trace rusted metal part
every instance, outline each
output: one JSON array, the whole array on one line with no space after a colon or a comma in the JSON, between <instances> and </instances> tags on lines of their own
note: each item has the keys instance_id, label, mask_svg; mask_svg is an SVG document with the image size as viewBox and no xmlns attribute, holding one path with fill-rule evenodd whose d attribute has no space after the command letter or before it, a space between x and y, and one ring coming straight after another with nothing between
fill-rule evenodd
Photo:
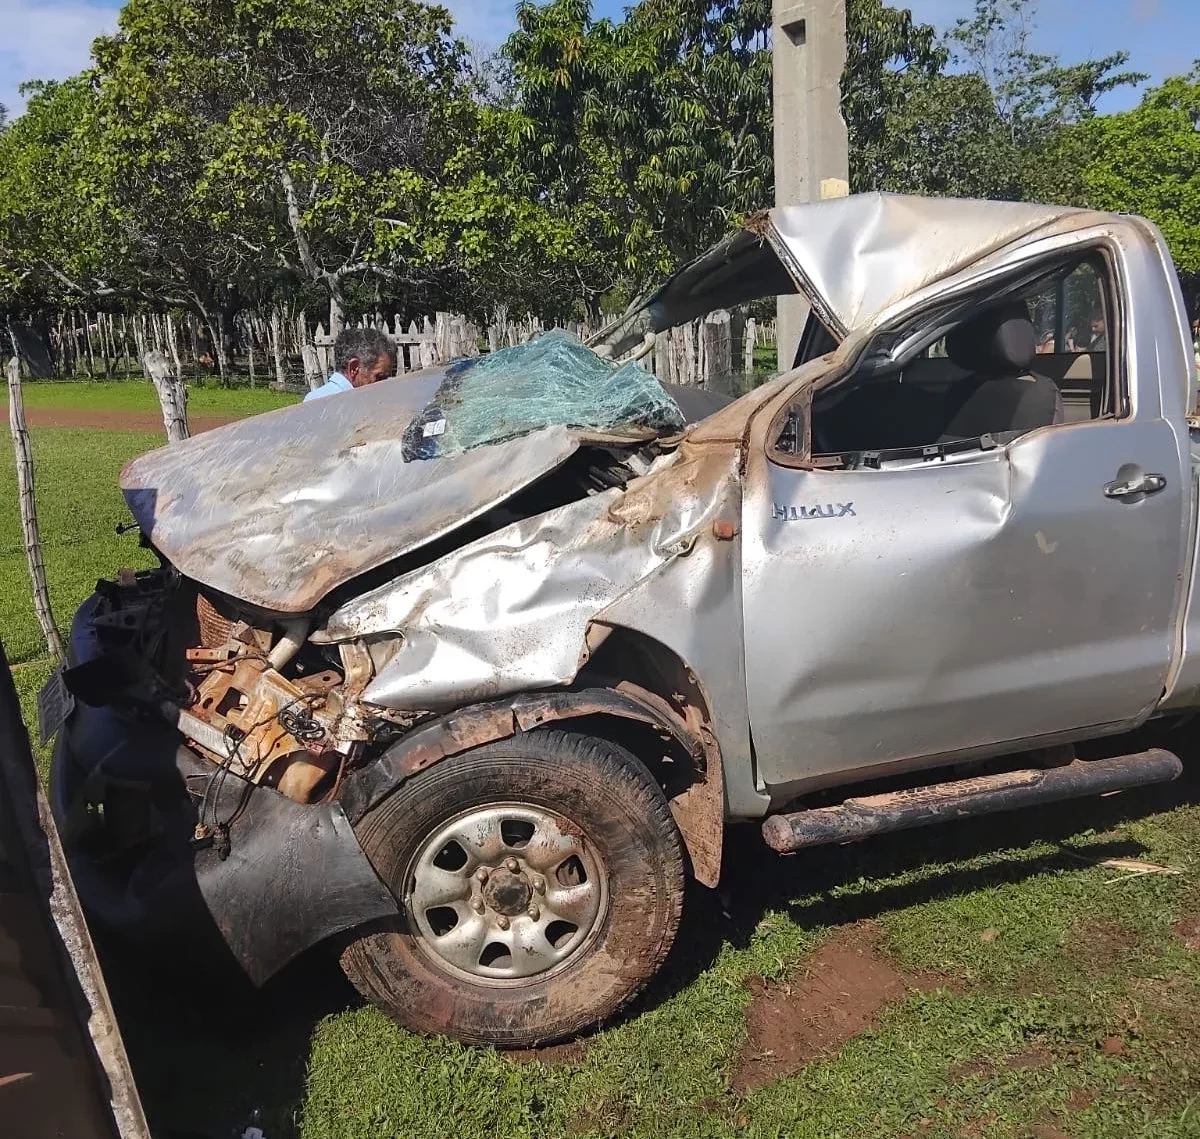
<instances>
[{"instance_id":1,"label":"rusted metal part","mask_svg":"<svg viewBox=\"0 0 1200 1139\"><path fill-rule=\"evenodd\" d=\"M319 786L340 767L344 758L339 752L329 750L321 753L305 751L292 752L276 765L279 769L278 776L273 772L263 781L294 801L305 803L312 801Z\"/></svg>"},{"instance_id":2,"label":"rusted metal part","mask_svg":"<svg viewBox=\"0 0 1200 1139\"><path fill-rule=\"evenodd\" d=\"M185 659L190 664L205 664L222 663L230 660L239 653L237 648L224 643L221 647L212 648L202 647L190 647L185 652Z\"/></svg>"},{"instance_id":3,"label":"rusted metal part","mask_svg":"<svg viewBox=\"0 0 1200 1139\"><path fill-rule=\"evenodd\" d=\"M371 764L347 777L339 800L351 821L357 823L367 812L412 775L445 758L554 722L591 716L607 716L638 721L668 731L690 755L707 756L706 743L660 697L627 683L618 690L599 688L560 692L531 694L504 701L466 707L415 729Z\"/></svg>"},{"instance_id":4,"label":"rusted metal part","mask_svg":"<svg viewBox=\"0 0 1200 1139\"><path fill-rule=\"evenodd\" d=\"M80 907L57 831L36 774L7 662L0 646L0 964L0 1131L15 1138L68 1135L75 1139L149 1139L149 1131L104 980Z\"/></svg>"},{"instance_id":5,"label":"rusted metal part","mask_svg":"<svg viewBox=\"0 0 1200 1139\"><path fill-rule=\"evenodd\" d=\"M874 835L1078 797L1121 790L1176 779L1183 769L1177 756L1159 748L1143 752L1093 761L1077 761L1057 767L1020 770L846 800L840 805L771 816L762 825L764 839L774 850L785 853L820 845L851 841Z\"/></svg>"},{"instance_id":6,"label":"rusted metal part","mask_svg":"<svg viewBox=\"0 0 1200 1139\"><path fill-rule=\"evenodd\" d=\"M229 640L233 623L217 611L212 602L202 594L197 594L196 611L202 647L213 648L224 645Z\"/></svg>"},{"instance_id":7,"label":"rusted metal part","mask_svg":"<svg viewBox=\"0 0 1200 1139\"><path fill-rule=\"evenodd\" d=\"M293 685L302 692L314 695L320 695L331 691L339 686L344 678L334 670L327 670L320 673L297 677L292 680Z\"/></svg>"},{"instance_id":8,"label":"rusted metal part","mask_svg":"<svg viewBox=\"0 0 1200 1139\"><path fill-rule=\"evenodd\" d=\"M715 889L720 878L725 819L724 768L718 743L700 709L693 703L686 708L686 724L703 750L705 766L698 771L696 780L670 799L670 808L682 835L691 861L693 876L703 885Z\"/></svg>"},{"instance_id":9,"label":"rusted metal part","mask_svg":"<svg viewBox=\"0 0 1200 1139\"><path fill-rule=\"evenodd\" d=\"M314 699L273 670L261 658L244 656L224 667L210 670L197 687L192 714L217 728L236 748L238 771L255 781L261 780L275 760L308 749L306 743L284 727L279 717L286 710L295 709L307 717ZM323 726L318 724L321 740L326 736Z\"/></svg>"},{"instance_id":10,"label":"rusted metal part","mask_svg":"<svg viewBox=\"0 0 1200 1139\"><path fill-rule=\"evenodd\" d=\"M153 718L132 719L118 708L78 705L58 737L49 788L59 826L83 812L90 817L89 843L72 843L72 872L92 921L168 967L185 970L234 963L259 984L300 952L340 931L397 913L396 902L376 876L341 808L334 802L297 803L267 786L252 784L179 743L177 731ZM140 861L112 857L107 826L116 819L114 790L126 798L143 787L153 826L139 847ZM70 656L77 662L91 661L104 650L92 635L88 614L95 600L83 606L72 627ZM196 828L202 822L213 844L197 846ZM103 804L103 811L87 811L87 804Z\"/></svg>"},{"instance_id":11,"label":"rusted metal part","mask_svg":"<svg viewBox=\"0 0 1200 1139\"><path fill-rule=\"evenodd\" d=\"M336 690L342 679L334 669L291 681L284 677L259 656L244 655L231 660L210 662L196 686L196 697L190 709L179 710L175 718L182 733L219 763L231 763L235 771L255 783L262 783L301 803L312 802L322 784L328 785L345 760L346 737L358 734L342 713L342 697ZM190 650L209 656L226 650Z\"/></svg>"}]
</instances>

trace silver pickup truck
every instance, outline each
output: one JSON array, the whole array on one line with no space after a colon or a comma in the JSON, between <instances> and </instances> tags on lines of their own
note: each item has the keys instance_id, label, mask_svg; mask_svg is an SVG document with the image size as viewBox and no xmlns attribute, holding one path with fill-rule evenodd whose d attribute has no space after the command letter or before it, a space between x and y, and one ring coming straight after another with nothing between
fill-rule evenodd
<instances>
[{"instance_id":1,"label":"silver pickup truck","mask_svg":"<svg viewBox=\"0 0 1200 1139\"><path fill-rule=\"evenodd\" d=\"M686 878L717 884L726 825L752 821L784 853L893 830L1175 778L1179 759L1159 750L1079 760L1072 745L1200 706L1200 614L1193 603L1199 486L1188 416L1196 379L1182 296L1162 236L1145 220L1054 207L868 195L769 212L673 276L587 348L564 334L227 426L133 460L121 475L126 501L162 568L102 582L73 622L70 665L43 694L50 732L60 726L51 791L78 887L94 919L167 957L231 961L257 983L316 942L334 940L347 974L367 997L412 1028L511 1047L566 1037L614 1014L663 964L681 919ZM712 310L797 292L812 310L791 370L735 401L666 388L639 364L664 330Z\"/></svg>"}]
</instances>

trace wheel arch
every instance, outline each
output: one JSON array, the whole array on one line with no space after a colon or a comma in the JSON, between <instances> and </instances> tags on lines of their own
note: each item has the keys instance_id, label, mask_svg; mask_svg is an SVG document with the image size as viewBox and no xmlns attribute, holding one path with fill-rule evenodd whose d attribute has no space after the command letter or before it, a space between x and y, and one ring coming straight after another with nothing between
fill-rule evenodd
<instances>
[{"instance_id":1,"label":"wheel arch","mask_svg":"<svg viewBox=\"0 0 1200 1139\"><path fill-rule=\"evenodd\" d=\"M648 766L664 788L696 880L711 888L719 880L724 822L724 792L721 750L710 725L709 711L695 676L678 656L655 640L628 629L606 629L592 641L592 652L574 687L568 690L533 692L463 707L418 727L391 746L381 757L346 779L338 799L352 823L356 823L419 771L451 756L548 725L604 738L627 748Z\"/></svg>"}]
</instances>

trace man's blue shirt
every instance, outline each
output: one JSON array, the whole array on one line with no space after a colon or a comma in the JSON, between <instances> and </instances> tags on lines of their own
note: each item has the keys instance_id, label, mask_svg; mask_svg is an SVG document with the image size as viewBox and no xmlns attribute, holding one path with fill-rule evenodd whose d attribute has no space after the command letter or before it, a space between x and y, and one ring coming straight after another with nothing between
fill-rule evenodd
<instances>
[{"instance_id":1,"label":"man's blue shirt","mask_svg":"<svg viewBox=\"0 0 1200 1139\"><path fill-rule=\"evenodd\" d=\"M329 396L342 392L353 391L353 386L350 382L342 373L334 371L324 384L319 387L308 392L304 397L304 402Z\"/></svg>"}]
</instances>

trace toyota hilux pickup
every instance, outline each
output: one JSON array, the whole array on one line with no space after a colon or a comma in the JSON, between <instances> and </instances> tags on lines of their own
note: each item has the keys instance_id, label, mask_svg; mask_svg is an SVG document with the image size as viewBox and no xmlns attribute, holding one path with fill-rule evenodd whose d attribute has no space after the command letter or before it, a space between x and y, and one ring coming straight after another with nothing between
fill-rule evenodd
<instances>
[{"instance_id":1,"label":"toyota hilux pickup","mask_svg":"<svg viewBox=\"0 0 1200 1139\"><path fill-rule=\"evenodd\" d=\"M69 663L43 694L57 737L51 796L91 919L161 955L225 960L259 983L313 944L332 941L353 984L407 1027L514 1047L565 1038L612 1016L662 965L681 921L687 879L717 885L726 827L753 823L773 850L788 853L921 825L1169 780L1181 771L1175 754L1107 746L1102 758L1079 758L1076 746L1200 707L1200 608L1195 601L1200 440L1189 423L1196 381L1183 298L1162 234L1143 219L1039 205L863 195L766 212L673 276L585 347L565 333L232 424L134 459L120 476L128 507L160 567L103 580L73 620ZM670 391L640 364L663 331L713 310L796 293L811 310L791 368L736 401Z\"/></svg>"}]
</instances>

